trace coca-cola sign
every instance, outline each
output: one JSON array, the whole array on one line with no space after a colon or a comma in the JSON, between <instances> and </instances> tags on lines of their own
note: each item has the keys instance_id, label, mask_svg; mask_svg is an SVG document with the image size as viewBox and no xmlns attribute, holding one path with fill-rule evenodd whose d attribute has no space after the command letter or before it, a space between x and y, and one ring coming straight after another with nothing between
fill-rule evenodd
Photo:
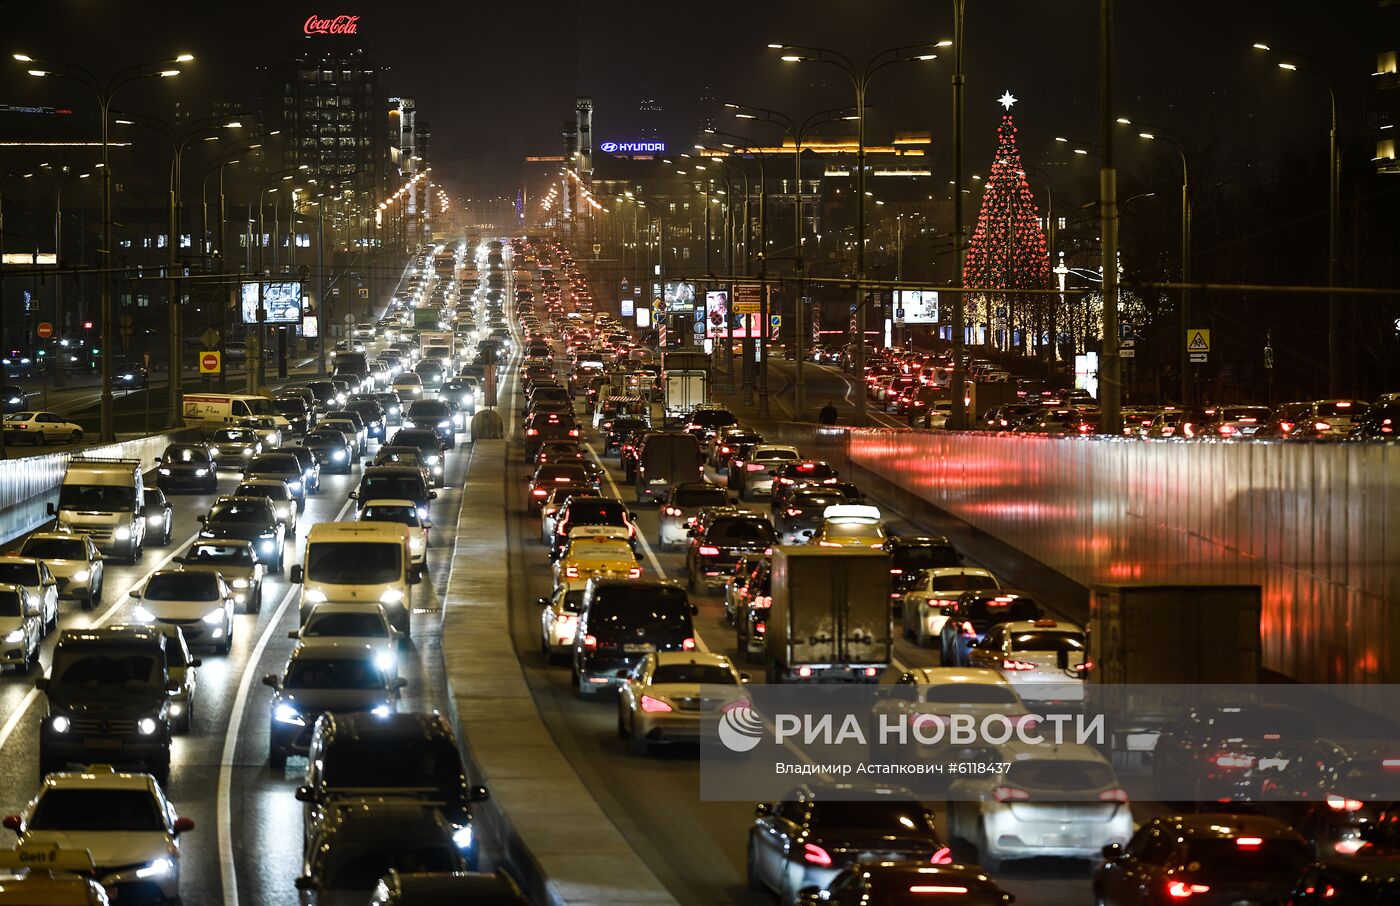
<instances>
[{"instance_id":1,"label":"coca-cola sign","mask_svg":"<svg viewBox=\"0 0 1400 906\"><path fill-rule=\"evenodd\" d=\"M304 22L304 34L309 35L353 35L357 34L358 15L338 15L331 18L322 19L313 14Z\"/></svg>"}]
</instances>

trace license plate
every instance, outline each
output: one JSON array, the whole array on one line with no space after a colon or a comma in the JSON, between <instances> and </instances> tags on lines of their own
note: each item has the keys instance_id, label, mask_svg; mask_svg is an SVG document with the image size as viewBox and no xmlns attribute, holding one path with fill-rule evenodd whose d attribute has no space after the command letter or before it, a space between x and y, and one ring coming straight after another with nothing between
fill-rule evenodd
<instances>
[{"instance_id":1,"label":"license plate","mask_svg":"<svg viewBox=\"0 0 1400 906\"><path fill-rule=\"evenodd\" d=\"M1049 834L1042 837L1042 845L1049 846L1071 846L1084 845L1086 842L1086 837L1067 834Z\"/></svg>"},{"instance_id":2,"label":"license plate","mask_svg":"<svg viewBox=\"0 0 1400 906\"><path fill-rule=\"evenodd\" d=\"M627 653L650 653L656 650L655 645L648 643L629 643L623 645L623 651Z\"/></svg>"},{"instance_id":3,"label":"license plate","mask_svg":"<svg viewBox=\"0 0 1400 906\"><path fill-rule=\"evenodd\" d=\"M84 747L91 749L118 749L122 748L122 740L109 738L91 738L84 740Z\"/></svg>"}]
</instances>

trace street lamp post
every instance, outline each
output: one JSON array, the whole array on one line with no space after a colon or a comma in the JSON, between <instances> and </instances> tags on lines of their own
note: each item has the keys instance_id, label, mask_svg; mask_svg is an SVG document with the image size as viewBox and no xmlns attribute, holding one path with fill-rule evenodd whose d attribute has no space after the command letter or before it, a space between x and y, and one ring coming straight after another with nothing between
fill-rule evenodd
<instances>
[{"instance_id":1,"label":"street lamp post","mask_svg":"<svg viewBox=\"0 0 1400 906\"><path fill-rule=\"evenodd\" d=\"M968 426L965 398L966 366L965 358L966 316L964 288L964 232L963 168L964 158L964 40L965 0L953 0L954 18L954 63L951 78L953 117L953 239L954 265L953 287L957 290L953 295L952 340L951 407L949 421L952 430L966 430Z\"/></svg>"},{"instance_id":2,"label":"street lamp post","mask_svg":"<svg viewBox=\"0 0 1400 906\"><path fill-rule=\"evenodd\" d=\"M63 265L63 190L66 184L90 178L91 173L85 172L72 177L67 175L68 167L63 167L56 181L55 192L55 262L59 272L55 276L55 330L59 338L59 351L53 362L55 388L66 386L65 371L65 327L66 315L63 294L64 275L62 271Z\"/></svg>"},{"instance_id":3,"label":"street lamp post","mask_svg":"<svg viewBox=\"0 0 1400 906\"><path fill-rule=\"evenodd\" d=\"M265 199L268 193L278 191L280 183L292 180L297 173L309 168L307 164L300 167L279 171L269 176L261 185L258 196L256 277L258 281L257 298L257 331L256 350L250 349L248 353L250 357L256 354L256 366L248 368L249 392L256 393L266 383L266 358L264 352L266 341L265 277L264 271Z\"/></svg>"},{"instance_id":4,"label":"street lamp post","mask_svg":"<svg viewBox=\"0 0 1400 906\"><path fill-rule=\"evenodd\" d=\"M822 62L835 66L848 76L855 91L857 118L857 299L853 371L862 389L855 396L854 422L858 427L868 424L867 399L863 391L864 379L866 306L864 281L866 256L865 237L865 118L866 96L871 79L876 72L895 63L934 60L938 55L927 51L937 45L930 42L886 49L873 55L861 69L846 55L830 49L786 44L773 44L768 46L784 51L781 59L785 62Z\"/></svg>"},{"instance_id":5,"label":"street lamp post","mask_svg":"<svg viewBox=\"0 0 1400 906\"><path fill-rule=\"evenodd\" d=\"M1329 66L1321 58L1298 52L1274 48L1262 43L1254 43L1254 48L1265 52L1307 61L1310 65L1302 66L1290 61L1281 61L1277 65L1282 71L1306 73L1320 80L1327 89L1330 105L1328 176L1329 207L1328 212L1328 395L1335 398L1342 395L1340 330L1341 326L1341 300L1336 291L1339 275L1340 191L1340 157L1337 122L1337 107L1335 81Z\"/></svg>"},{"instance_id":6,"label":"street lamp post","mask_svg":"<svg viewBox=\"0 0 1400 906\"><path fill-rule=\"evenodd\" d=\"M93 92L99 103L102 169L101 207L103 224L103 240L99 253L100 269L100 349L102 386L100 409L100 439L105 442L115 441L113 412L114 404L110 347L112 319L110 264L113 244L111 198L111 171L109 159L109 117L111 101L119 89L140 79L177 77L182 70L169 68L172 64L193 62L192 54L181 54L172 59L134 65L120 70L105 82L85 68L74 65L41 60L22 53L14 53L12 58L22 64L32 65L27 74L36 77L52 76L76 81Z\"/></svg>"}]
</instances>

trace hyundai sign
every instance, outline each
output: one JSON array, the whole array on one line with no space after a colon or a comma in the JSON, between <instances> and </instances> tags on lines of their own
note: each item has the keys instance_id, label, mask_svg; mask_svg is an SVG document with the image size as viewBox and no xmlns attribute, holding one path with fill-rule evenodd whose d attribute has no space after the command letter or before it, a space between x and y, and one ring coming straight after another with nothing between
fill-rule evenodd
<instances>
[{"instance_id":1,"label":"hyundai sign","mask_svg":"<svg viewBox=\"0 0 1400 906\"><path fill-rule=\"evenodd\" d=\"M598 148L600 152L612 154L649 153L666 153L666 143L657 141L645 141L617 142L607 141L599 144Z\"/></svg>"}]
</instances>

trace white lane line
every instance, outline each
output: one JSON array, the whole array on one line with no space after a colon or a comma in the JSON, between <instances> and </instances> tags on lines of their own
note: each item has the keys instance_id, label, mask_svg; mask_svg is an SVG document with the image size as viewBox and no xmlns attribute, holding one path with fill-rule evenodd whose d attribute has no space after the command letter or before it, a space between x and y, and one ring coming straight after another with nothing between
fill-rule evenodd
<instances>
[{"instance_id":1,"label":"white lane line","mask_svg":"<svg viewBox=\"0 0 1400 906\"><path fill-rule=\"evenodd\" d=\"M217 826L220 872L224 906L238 906L238 890L231 824L231 789L233 762L250 689L258 665L268 643L278 628L294 594L298 590L296 585L291 585L258 640L243 671L226 732L220 763L217 796ZM355 501L348 498L333 521L340 521Z\"/></svg>"},{"instance_id":2,"label":"white lane line","mask_svg":"<svg viewBox=\"0 0 1400 906\"><path fill-rule=\"evenodd\" d=\"M195 540L199 536L197 532L178 545L174 546L171 552L154 567L131 585L121 591L117 599L100 615L84 628L99 628L112 618L126 601L129 590L145 583L154 572L167 566L181 549ZM0 728L0 750L1 752L20 721L41 695L37 688L32 688L25 696Z\"/></svg>"}]
</instances>

